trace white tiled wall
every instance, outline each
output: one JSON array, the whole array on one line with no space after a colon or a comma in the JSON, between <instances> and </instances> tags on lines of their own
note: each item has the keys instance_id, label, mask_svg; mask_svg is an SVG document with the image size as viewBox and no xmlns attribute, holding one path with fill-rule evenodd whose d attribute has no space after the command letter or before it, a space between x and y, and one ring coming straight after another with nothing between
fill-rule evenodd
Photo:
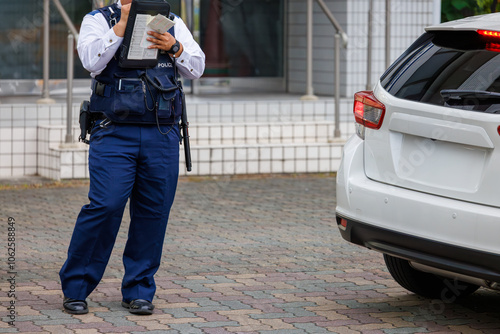
<instances>
[{"instance_id":1,"label":"white tiled wall","mask_svg":"<svg viewBox=\"0 0 500 334\"><path fill-rule=\"evenodd\" d=\"M34 175L39 173L38 167L40 160L39 152L40 136L38 131L38 125L45 124L64 124L66 106L62 104L51 105L19 104L14 105L0 104L0 178L4 178L13 176ZM75 119L78 112L78 105L73 106L73 119Z\"/></svg>"},{"instance_id":2,"label":"white tiled wall","mask_svg":"<svg viewBox=\"0 0 500 334\"><path fill-rule=\"evenodd\" d=\"M341 102L342 110L340 127L342 135L341 141L333 138L334 128L333 100L325 100L311 102L297 101L241 102L233 102L189 103L190 134L193 165L193 171L188 175L198 175L256 173L289 173L335 171L338 165L342 142L354 132L351 111L351 99ZM77 142L79 128L76 124L79 105L74 104L73 109L73 124L72 133L76 147L61 146L66 136L66 127L64 123L65 105L0 105L0 178L37 174L53 179L88 178L88 146ZM185 173L183 148L181 146L181 173Z\"/></svg>"}]
</instances>

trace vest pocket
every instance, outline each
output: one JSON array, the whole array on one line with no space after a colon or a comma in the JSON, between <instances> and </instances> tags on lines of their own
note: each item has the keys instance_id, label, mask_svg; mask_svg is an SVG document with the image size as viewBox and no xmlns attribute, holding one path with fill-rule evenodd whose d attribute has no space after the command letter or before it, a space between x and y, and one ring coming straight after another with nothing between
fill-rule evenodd
<instances>
[{"instance_id":1,"label":"vest pocket","mask_svg":"<svg viewBox=\"0 0 500 334\"><path fill-rule=\"evenodd\" d=\"M125 118L130 115L145 115L145 93L146 89L145 84L141 79L135 78L122 78L117 81L117 86L115 90L115 97L113 101L113 110L116 115Z\"/></svg>"},{"instance_id":2,"label":"vest pocket","mask_svg":"<svg viewBox=\"0 0 500 334\"><path fill-rule=\"evenodd\" d=\"M173 81L175 80L167 75L159 75L154 77L154 81L158 86L158 111L157 109L159 119L168 119L173 117L175 101L177 95L178 88Z\"/></svg>"}]
</instances>

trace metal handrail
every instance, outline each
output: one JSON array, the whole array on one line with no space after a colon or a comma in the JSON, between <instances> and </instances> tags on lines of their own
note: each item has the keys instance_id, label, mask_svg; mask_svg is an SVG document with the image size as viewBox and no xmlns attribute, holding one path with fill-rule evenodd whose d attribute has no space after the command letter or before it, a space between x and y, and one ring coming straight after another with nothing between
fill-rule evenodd
<instances>
[{"instance_id":1,"label":"metal handrail","mask_svg":"<svg viewBox=\"0 0 500 334\"><path fill-rule=\"evenodd\" d=\"M341 133L340 132L340 49L341 45L340 40L342 39L344 49L347 45L348 39L347 35L324 2L323 0L316 0L321 8L336 30L335 39L335 77L334 81L335 111L334 120L335 124L334 133L334 138L339 138ZM302 99L316 99L313 93L312 82L312 24L313 0L308 0L307 9L307 63L306 94Z\"/></svg>"},{"instance_id":2,"label":"metal handrail","mask_svg":"<svg viewBox=\"0 0 500 334\"><path fill-rule=\"evenodd\" d=\"M74 62L74 56L75 40L77 43L79 35L75 27L71 21L64 8L61 4L59 0L53 0L53 1L65 22L69 29L68 38L68 47L67 54L68 58L67 69L67 102L66 129L65 143L73 143L72 126L73 84L74 70L73 72Z\"/></svg>"},{"instance_id":3,"label":"metal handrail","mask_svg":"<svg viewBox=\"0 0 500 334\"><path fill-rule=\"evenodd\" d=\"M61 4L59 0L52 0L56 6L66 24L73 35L75 39L75 41L77 41L79 36L77 29L76 29L71 20L66 12L64 8Z\"/></svg>"},{"instance_id":4,"label":"metal handrail","mask_svg":"<svg viewBox=\"0 0 500 334\"><path fill-rule=\"evenodd\" d=\"M344 48L347 48L348 39L347 35L326 5L323 0L316 0L334 27L338 31L335 35L335 81L334 85L335 105L335 111L334 120L335 124L334 129L334 138L339 138L341 134L340 129L340 39L342 39Z\"/></svg>"},{"instance_id":5,"label":"metal handrail","mask_svg":"<svg viewBox=\"0 0 500 334\"><path fill-rule=\"evenodd\" d=\"M66 129L65 143L73 143L72 128L72 117L73 81L74 51L75 45L74 41L77 41L79 36L78 32L59 0L52 0L69 29L68 38L68 48L67 79L67 106ZM51 103L56 102L50 98L49 85L49 22L50 0L44 0L44 33L43 48L44 52L43 69L43 81L42 98L39 103Z\"/></svg>"},{"instance_id":6,"label":"metal handrail","mask_svg":"<svg viewBox=\"0 0 500 334\"><path fill-rule=\"evenodd\" d=\"M43 24L44 28L43 31L43 77L42 98L37 103L54 103L55 101L50 98L49 85L49 37L50 15L50 0L44 0L43 5Z\"/></svg>"},{"instance_id":7,"label":"metal handrail","mask_svg":"<svg viewBox=\"0 0 500 334\"><path fill-rule=\"evenodd\" d=\"M341 37L343 42L343 46L346 47L348 42L348 37L347 35L330 10L326 5L323 0L316 0L323 11L334 27L337 31L337 32Z\"/></svg>"}]
</instances>

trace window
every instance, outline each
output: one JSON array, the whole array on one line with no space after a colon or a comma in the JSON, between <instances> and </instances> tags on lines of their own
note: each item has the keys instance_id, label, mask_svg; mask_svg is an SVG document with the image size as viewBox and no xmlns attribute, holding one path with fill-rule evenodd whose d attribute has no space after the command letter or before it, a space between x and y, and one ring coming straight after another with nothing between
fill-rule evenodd
<instances>
[{"instance_id":1,"label":"window","mask_svg":"<svg viewBox=\"0 0 500 334\"><path fill-rule=\"evenodd\" d=\"M25 1L10 1L2 4L2 20L0 20L0 79L38 79L43 77L43 0L27 0ZM51 1L50 22L50 79L66 78L67 44L68 29L60 14ZM85 14L91 11L93 4L89 1L62 1L63 6L78 30ZM75 50L75 77L88 78L88 73L82 68Z\"/></svg>"},{"instance_id":2,"label":"window","mask_svg":"<svg viewBox=\"0 0 500 334\"><path fill-rule=\"evenodd\" d=\"M205 76L252 77L283 77L283 0L254 0L250 1L236 0L200 0L200 44L206 55L206 65Z\"/></svg>"},{"instance_id":3,"label":"window","mask_svg":"<svg viewBox=\"0 0 500 334\"><path fill-rule=\"evenodd\" d=\"M500 111L500 94L495 95L494 93L500 93L500 53L487 50L483 48L475 48L471 50L456 49L451 46L443 47L435 45L431 34L426 34L393 64L381 79L383 87L391 94L399 98L438 105L478 111L485 111L495 113Z\"/></svg>"}]
</instances>

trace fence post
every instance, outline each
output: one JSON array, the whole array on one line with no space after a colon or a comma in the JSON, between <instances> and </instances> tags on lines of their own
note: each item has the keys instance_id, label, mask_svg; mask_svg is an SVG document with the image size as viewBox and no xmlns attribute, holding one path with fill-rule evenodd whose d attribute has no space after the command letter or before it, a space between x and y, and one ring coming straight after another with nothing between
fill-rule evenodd
<instances>
[{"instance_id":1,"label":"fence post","mask_svg":"<svg viewBox=\"0 0 500 334\"><path fill-rule=\"evenodd\" d=\"M367 46L367 67L366 90L371 90L372 88L371 84L372 78L371 80L372 64L372 40L373 36L372 32L373 20L373 1L375 0L369 0L368 21L368 26L367 31L368 29L367 37L368 35Z\"/></svg>"},{"instance_id":2,"label":"fence post","mask_svg":"<svg viewBox=\"0 0 500 334\"><path fill-rule=\"evenodd\" d=\"M341 134L340 129L340 46L340 41L341 37L338 31L335 35L335 118L334 138L339 138Z\"/></svg>"},{"instance_id":3,"label":"fence post","mask_svg":"<svg viewBox=\"0 0 500 334\"><path fill-rule=\"evenodd\" d=\"M316 100L317 98L313 92L313 31L313 0L307 0L307 44L306 48L307 56L306 79L306 94L301 97L301 100Z\"/></svg>"},{"instance_id":4,"label":"fence post","mask_svg":"<svg viewBox=\"0 0 500 334\"><path fill-rule=\"evenodd\" d=\"M49 81L50 77L49 68L49 57L50 53L49 49L50 45L49 43L50 21L50 0L44 0L43 7L44 26L43 31L43 80L42 95L41 99L37 100L37 103L46 104L55 103L55 100L50 98Z\"/></svg>"},{"instance_id":5,"label":"fence post","mask_svg":"<svg viewBox=\"0 0 500 334\"><path fill-rule=\"evenodd\" d=\"M391 63L391 53L390 55L391 47L391 0L386 0L386 28L385 26L386 34L385 56L385 60L386 68L390 68L389 67Z\"/></svg>"},{"instance_id":6,"label":"fence post","mask_svg":"<svg viewBox=\"0 0 500 334\"><path fill-rule=\"evenodd\" d=\"M74 37L72 33L68 31L67 41L68 39L67 48L68 46L67 55L68 56L67 63L67 109L66 126L66 130L65 143L73 143L72 126L72 121L73 89L74 55Z\"/></svg>"}]
</instances>

